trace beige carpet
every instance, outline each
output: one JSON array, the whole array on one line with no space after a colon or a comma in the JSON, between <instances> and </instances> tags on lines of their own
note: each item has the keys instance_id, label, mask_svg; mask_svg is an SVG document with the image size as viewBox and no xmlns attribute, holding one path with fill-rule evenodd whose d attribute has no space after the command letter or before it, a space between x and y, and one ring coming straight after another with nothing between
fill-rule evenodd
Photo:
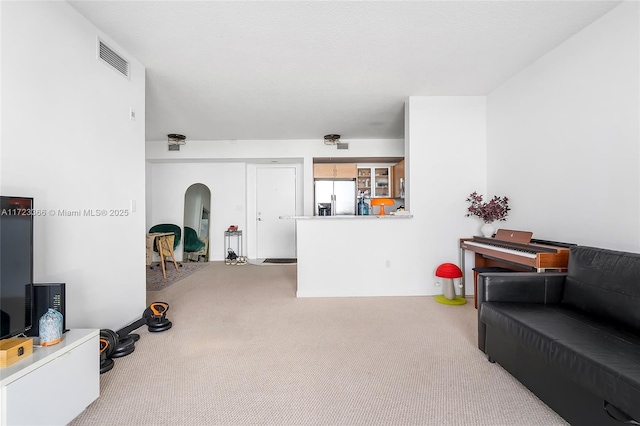
<instances>
[{"instance_id":1,"label":"beige carpet","mask_svg":"<svg viewBox=\"0 0 640 426\"><path fill-rule=\"evenodd\" d=\"M132 354L115 360L115 368L101 376L101 396L70 425L480 425L567 425L564 421L498 365L489 363L476 346L476 312L472 304L453 306L439 304L429 297L342 298L295 298L296 265L279 265L268 268L253 265L229 266L213 261L210 266L159 292L148 292L148 299L169 302L168 318L174 323L172 330L150 334L145 327L138 329L141 338Z\"/></svg>"}]
</instances>

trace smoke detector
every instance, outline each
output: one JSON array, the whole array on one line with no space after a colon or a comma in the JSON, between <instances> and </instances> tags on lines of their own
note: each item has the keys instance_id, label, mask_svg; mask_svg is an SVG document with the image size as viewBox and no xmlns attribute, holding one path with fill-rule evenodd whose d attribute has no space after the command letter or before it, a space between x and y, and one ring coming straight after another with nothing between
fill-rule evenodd
<instances>
[{"instance_id":1,"label":"smoke detector","mask_svg":"<svg viewBox=\"0 0 640 426\"><path fill-rule=\"evenodd\" d=\"M181 145L185 145L186 143L186 136L179 134L168 134L168 147L169 151L179 151Z\"/></svg>"}]
</instances>

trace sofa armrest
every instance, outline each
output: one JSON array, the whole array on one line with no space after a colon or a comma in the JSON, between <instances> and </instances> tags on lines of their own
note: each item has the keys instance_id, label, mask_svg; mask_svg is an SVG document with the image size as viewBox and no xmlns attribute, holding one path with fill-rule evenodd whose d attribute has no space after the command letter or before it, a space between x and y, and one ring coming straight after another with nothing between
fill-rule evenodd
<instances>
[{"instance_id":1,"label":"sofa armrest","mask_svg":"<svg viewBox=\"0 0 640 426\"><path fill-rule=\"evenodd\" d=\"M486 341L486 325L479 319L483 303L488 302L538 303L543 304L555 304L561 302L566 273L551 273L517 272L515 273L482 273L478 275L477 290L478 328L478 348L485 353Z\"/></svg>"},{"instance_id":2,"label":"sofa armrest","mask_svg":"<svg viewBox=\"0 0 640 426\"><path fill-rule=\"evenodd\" d=\"M481 273L478 277L478 309L483 302L510 302L551 304L560 303L562 295L566 273L546 273L520 272L518 273Z\"/></svg>"}]
</instances>

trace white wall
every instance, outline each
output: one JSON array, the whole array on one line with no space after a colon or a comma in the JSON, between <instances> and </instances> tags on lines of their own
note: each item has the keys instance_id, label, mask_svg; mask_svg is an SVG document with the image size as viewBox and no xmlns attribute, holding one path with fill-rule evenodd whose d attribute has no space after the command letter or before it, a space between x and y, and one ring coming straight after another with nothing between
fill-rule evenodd
<instances>
[{"instance_id":1,"label":"white wall","mask_svg":"<svg viewBox=\"0 0 640 426\"><path fill-rule=\"evenodd\" d=\"M442 288L433 286L435 269L442 263L449 262L458 264L459 238L478 235L481 221L465 217L467 205L465 200L472 191L485 192L487 171L486 150L486 97L476 96L472 97L410 97L407 103L409 129L405 129L409 154L406 160L408 198L410 202L410 211L413 215L411 232L406 243L401 246L407 250L412 259L411 279L429 283L427 294L442 294ZM466 285L467 294L473 294L473 285Z\"/></svg>"},{"instance_id":2,"label":"white wall","mask_svg":"<svg viewBox=\"0 0 640 426\"><path fill-rule=\"evenodd\" d=\"M184 223L184 203L186 190L194 183L201 183L209 188L211 192L210 198L209 255L209 260L220 260L224 258L223 247L224 243L223 238L224 231L232 224L238 225L242 229L246 229L246 164L239 162L212 163L199 162L197 163L151 163L146 166L150 169L150 179L148 187L150 203L147 207L150 211L150 219L146 226L147 230L153 225L165 223L176 224L183 229ZM179 244L175 252L177 259L182 260L183 245Z\"/></svg>"},{"instance_id":3,"label":"white wall","mask_svg":"<svg viewBox=\"0 0 640 426\"><path fill-rule=\"evenodd\" d=\"M426 263L431 263L431 258L424 256L422 245L415 235L419 222L414 218L377 218L373 216L350 218L332 216L297 220L298 246L297 281L296 297L342 297L365 296L408 296L432 294L435 289L433 285L434 279L424 267Z\"/></svg>"},{"instance_id":4,"label":"white wall","mask_svg":"<svg viewBox=\"0 0 640 426\"><path fill-rule=\"evenodd\" d=\"M118 329L141 317L146 304L145 285L145 213L144 136L145 106L144 101L145 71L142 66L81 16L65 2L0 2L2 41L1 194L31 196L37 209L47 210L47 216L35 218L34 277L36 282L66 282L66 323L69 328L89 327ZM97 35L131 61L131 81L96 59ZM125 217L60 216L60 211L129 209L133 199L138 210ZM136 121L129 121L129 107L136 111Z\"/></svg>"},{"instance_id":5,"label":"white wall","mask_svg":"<svg viewBox=\"0 0 640 426\"><path fill-rule=\"evenodd\" d=\"M334 146L324 144L322 136L319 136L317 140L235 140L213 141L191 140L187 139L186 145L181 146L180 151L168 152L167 141L146 141L146 157L148 161L228 160L243 159L247 161L258 159L262 161L273 159L292 159L311 157L356 157L379 156L404 156L404 139L376 139L358 140L340 139L344 142L349 142L349 150L339 150Z\"/></svg>"},{"instance_id":6,"label":"white wall","mask_svg":"<svg viewBox=\"0 0 640 426\"><path fill-rule=\"evenodd\" d=\"M509 196L512 209L508 223L511 228L534 231L534 237L632 251L640 251L640 180L639 39L639 15L637 2L626 2L562 44L493 92L488 97L488 187L491 194Z\"/></svg>"},{"instance_id":7,"label":"white wall","mask_svg":"<svg viewBox=\"0 0 640 426\"><path fill-rule=\"evenodd\" d=\"M459 238L472 236L478 233L481 222L465 216L467 196L474 190L485 191L486 184L486 99L482 97L410 97L405 106L409 126L406 130L406 145L412 155L405 158L408 196L413 217L404 219L363 219L319 218L298 220L299 245L298 250L298 296L362 296L431 295L442 294L442 287L437 286L438 280L434 275L436 268L444 262L459 263ZM473 294L473 286L471 282L466 288L466 294Z\"/></svg>"}]
</instances>

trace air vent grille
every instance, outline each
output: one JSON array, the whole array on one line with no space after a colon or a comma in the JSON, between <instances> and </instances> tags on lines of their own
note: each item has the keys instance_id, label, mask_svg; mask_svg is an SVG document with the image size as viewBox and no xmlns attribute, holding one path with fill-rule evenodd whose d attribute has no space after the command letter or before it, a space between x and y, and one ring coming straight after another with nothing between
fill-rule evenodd
<instances>
[{"instance_id":1,"label":"air vent grille","mask_svg":"<svg viewBox=\"0 0 640 426\"><path fill-rule=\"evenodd\" d=\"M129 79L130 67L129 62L106 45L103 41L99 40L99 58L112 67L117 71Z\"/></svg>"}]
</instances>

